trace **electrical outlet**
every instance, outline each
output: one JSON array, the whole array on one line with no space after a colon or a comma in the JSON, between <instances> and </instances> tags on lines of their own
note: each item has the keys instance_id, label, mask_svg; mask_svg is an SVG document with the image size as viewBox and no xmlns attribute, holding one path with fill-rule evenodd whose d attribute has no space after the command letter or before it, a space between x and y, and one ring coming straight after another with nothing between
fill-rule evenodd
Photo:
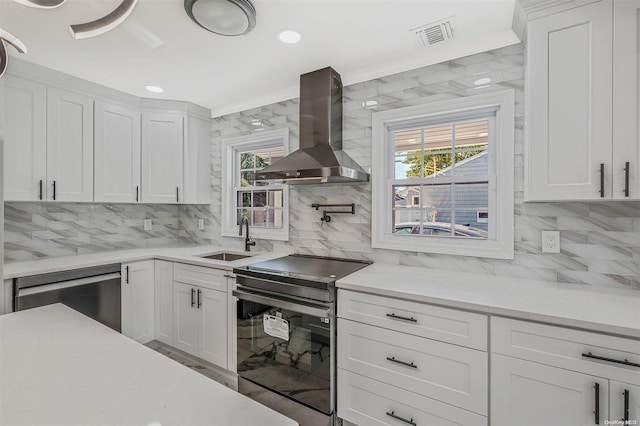
<instances>
[{"instance_id":1,"label":"electrical outlet","mask_svg":"<svg viewBox=\"0 0 640 426\"><path fill-rule=\"evenodd\" d=\"M542 231L542 253L560 253L560 236L559 231Z\"/></svg>"},{"instance_id":2,"label":"electrical outlet","mask_svg":"<svg viewBox=\"0 0 640 426\"><path fill-rule=\"evenodd\" d=\"M150 219L144 219L143 221L143 225L144 231L151 231L152 229L152 220Z\"/></svg>"},{"instance_id":3,"label":"electrical outlet","mask_svg":"<svg viewBox=\"0 0 640 426\"><path fill-rule=\"evenodd\" d=\"M198 221L198 228L199 230L203 230L205 229L204 220L205 219L199 218Z\"/></svg>"}]
</instances>

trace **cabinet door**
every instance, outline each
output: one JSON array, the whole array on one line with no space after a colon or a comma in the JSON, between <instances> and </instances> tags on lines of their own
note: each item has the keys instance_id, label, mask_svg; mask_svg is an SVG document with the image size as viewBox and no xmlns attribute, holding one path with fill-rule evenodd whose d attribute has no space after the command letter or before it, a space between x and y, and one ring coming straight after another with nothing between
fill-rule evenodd
<instances>
[{"instance_id":1,"label":"cabinet door","mask_svg":"<svg viewBox=\"0 0 640 426\"><path fill-rule=\"evenodd\" d=\"M608 380L583 374L492 353L491 362L491 424L495 426L505 426L576 425L604 424L604 420L608 419ZM599 405L599 416L596 421L595 407L598 400ZM600 385L597 392L595 384Z\"/></svg>"},{"instance_id":2,"label":"cabinet door","mask_svg":"<svg viewBox=\"0 0 640 426\"><path fill-rule=\"evenodd\" d=\"M146 343L154 339L154 264L152 260L132 263L122 265L122 333L127 336L141 343Z\"/></svg>"},{"instance_id":3,"label":"cabinet door","mask_svg":"<svg viewBox=\"0 0 640 426\"><path fill-rule=\"evenodd\" d=\"M212 191L211 184L211 121L189 116L187 119L185 143L184 174L184 202L194 204L210 204Z\"/></svg>"},{"instance_id":4,"label":"cabinet door","mask_svg":"<svg viewBox=\"0 0 640 426\"><path fill-rule=\"evenodd\" d=\"M144 112L142 116L142 201L146 203L177 203L183 200L183 132L184 116L179 114L163 113L152 113Z\"/></svg>"},{"instance_id":5,"label":"cabinet door","mask_svg":"<svg viewBox=\"0 0 640 426\"><path fill-rule=\"evenodd\" d=\"M136 109L96 101L95 108L95 192L94 201L99 202L138 202L140 198L140 155L141 151L140 114Z\"/></svg>"},{"instance_id":6,"label":"cabinet door","mask_svg":"<svg viewBox=\"0 0 640 426\"><path fill-rule=\"evenodd\" d=\"M4 175L5 201L37 201L46 198L45 190L46 182L46 89L44 85L16 77L7 75L5 79L4 102L4 132L5 138Z\"/></svg>"},{"instance_id":7,"label":"cabinet door","mask_svg":"<svg viewBox=\"0 0 640 426\"><path fill-rule=\"evenodd\" d=\"M202 288L197 288L197 305L199 305L200 323L200 357L223 368L227 368L227 293L219 291Z\"/></svg>"},{"instance_id":8,"label":"cabinet door","mask_svg":"<svg viewBox=\"0 0 640 426\"><path fill-rule=\"evenodd\" d=\"M640 131L638 127L640 120L640 70L639 66L640 32L640 0L617 0L614 4L614 39L613 62L614 66L613 91L614 112L613 117L613 182L612 194L614 199L640 199ZM629 171L625 171L627 161Z\"/></svg>"},{"instance_id":9,"label":"cabinet door","mask_svg":"<svg viewBox=\"0 0 640 426\"><path fill-rule=\"evenodd\" d=\"M169 345L173 345L173 305L172 301L173 293L173 263L171 262L156 260L155 265L154 277L155 285L155 292L154 296L155 300L155 339L161 342Z\"/></svg>"},{"instance_id":10,"label":"cabinet door","mask_svg":"<svg viewBox=\"0 0 640 426\"><path fill-rule=\"evenodd\" d=\"M609 419L610 421L623 420L640 420L640 386L636 386L625 383L614 381L610 381L610 402ZM622 425L625 423L620 423L618 424Z\"/></svg>"},{"instance_id":11,"label":"cabinet door","mask_svg":"<svg viewBox=\"0 0 640 426\"><path fill-rule=\"evenodd\" d=\"M72 201L76 202L93 201L93 100L86 96L53 88L47 88L47 154L48 200L57 201Z\"/></svg>"},{"instance_id":12,"label":"cabinet door","mask_svg":"<svg viewBox=\"0 0 640 426\"><path fill-rule=\"evenodd\" d=\"M612 0L604 0L530 21L528 25L527 44L527 101L528 111L527 136L527 187L525 196L527 200L584 200L600 198L600 164L604 167L604 196L611 199L612 105Z\"/></svg>"},{"instance_id":13,"label":"cabinet door","mask_svg":"<svg viewBox=\"0 0 640 426\"><path fill-rule=\"evenodd\" d=\"M198 357L199 321L200 321L199 314L196 304L196 287L178 282L173 282L173 331L174 335L173 342L174 347Z\"/></svg>"}]
</instances>

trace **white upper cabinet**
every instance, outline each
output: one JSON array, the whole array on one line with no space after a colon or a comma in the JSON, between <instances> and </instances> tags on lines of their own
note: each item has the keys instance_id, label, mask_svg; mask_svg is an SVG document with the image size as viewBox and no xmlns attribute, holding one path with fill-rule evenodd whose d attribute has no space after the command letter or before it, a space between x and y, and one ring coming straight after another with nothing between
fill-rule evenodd
<instances>
[{"instance_id":1,"label":"white upper cabinet","mask_svg":"<svg viewBox=\"0 0 640 426\"><path fill-rule=\"evenodd\" d=\"M614 4L614 13L613 78L613 104L614 108L613 121L613 161L612 166L613 182L612 195L614 199L640 199L640 138L638 124L640 120L640 70L639 66L640 36L640 0L617 0Z\"/></svg>"},{"instance_id":2,"label":"white upper cabinet","mask_svg":"<svg viewBox=\"0 0 640 426\"><path fill-rule=\"evenodd\" d=\"M611 0L605 0L554 13L528 22L527 41L527 148L526 152L527 182L524 199L531 201L556 200L586 200L612 197L612 170L620 165L612 165L613 142L612 119L612 47L613 43L612 18L613 9ZM618 142L625 144L637 144L637 139ZM633 94L637 103L637 93ZM637 114L633 122L637 124Z\"/></svg>"},{"instance_id":3,"label":"white upper cabinet","mask_svg":"<svg viewBox=\"0 0 640 426\"><path fill-rule=\"evenodd\" d=\"M93 201L93 99L84 95L49 87L47 91L47 176L48 180L47 191L47 199L54 201L68 201L72 202Z\"/></svg>"},{"instance_id":4,"label":"white upper cabinet","mask_svg":"<svg viewBox=\"0 0 640 426\"><path fill-rule=\"evenodd\" d=\"M95 155L94 168L95 188L94 201L99 202L120 202L131 203L140 201L140 162L141 156L140 113L136 107L129 107L112 104L96 100L95 107L95 132L94 143Z\"/></svg>"},{"instance_id":5,"label":"white upper cabinet","mask_svg":"<svg viewBox=\"0 0 640 426\"><path fill-rule=\"evenodd\" d=\"M5 79L4 103L5 125L4 131L5 139L4 173L5 201L36 201L45 199L46 173L46 86L36 82L9 75Z\"/></svg>"},{"instance_id":6,"label":"white upper cabinet","mask_svg":"<svg viewBox=\"0 0 640 426\"><path fill-rule=\"evenodd\" d=\"M184 195L183 190L183 146L185 116L183 114L167 112L142 112L142 202L149 203L180 203Z\"/></svg>"}]
</instances>

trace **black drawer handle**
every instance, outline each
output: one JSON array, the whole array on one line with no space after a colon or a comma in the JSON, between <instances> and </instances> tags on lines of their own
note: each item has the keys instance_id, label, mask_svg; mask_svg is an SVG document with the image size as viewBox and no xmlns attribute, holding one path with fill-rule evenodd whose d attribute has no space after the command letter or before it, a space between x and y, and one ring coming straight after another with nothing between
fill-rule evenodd
<instances>
[{"instance_id":1,"label":"black drawer handle","mask_svg":"<svg viewBox=\"0 0 640 426\"><path fill-rule=\"evenodd\" d=\"M593 359L605 361L620 364L629 366L638 367L640 368L640 364L628 361L627 359L621 360L594 355L590 352L586 353L582 353L582 357Z\"/></svg>"},{"instance_id":2,"label":"black drawer handle","mask_svg":"<svg viewBox=\"0 0 640 426\"><path fill-rule=\"evenodd\" d=\"M413 368L417 369L418 368L417 365L412 362L409 363L404 361L394 359L396 358L394 357L386 357L387 360L392 362L396 363Z\"/></svg>"},{"instance_id":3,"label":"black drawer handle","mask_svg":"<svg viewBox=\"0 0 640 426\"><path fill-rule=\"evenodd\" d=\"M200 309L201 303L201 291L199 288L197 291L197 308Z\"/></svg>"},{"instance_id":4,"label":"black drawer handle","mask_svg":"<svg viewBox=\"0 0 640 426\"><path fill-rule=\"evenodd\" d=\"M386 416L387 415L393 418L411 425L413 426L417 426L417 423L414 422L412 417L410 420L408 420L406 419L397 415L396 416L394 411L390 412L392 413L386 412Z\"/></svg>"},{"instance_id":5,"label":"black drawer handle","mask_svg":"<svg viewBox=\"0 0 640 426\"><path fill-rule=\"evenodd\" d=\"M194 297L195 291L196 290L192 288L191 291L191 307L194 307L195 303Z\"/></svg>"},{"instance_id":6,"label":"black drawer handle","mask_svg":"<svg viewBox=\"0 0 640 426\"><path fill-rule=\"evenodd\" d=\"M386 316L391 318L396 319L413 322L417 323L417 319L416 319L412 317L406 317L397 315L394 313L390 313L392 314L386 314Z\"/></svg>"}]
</instances>

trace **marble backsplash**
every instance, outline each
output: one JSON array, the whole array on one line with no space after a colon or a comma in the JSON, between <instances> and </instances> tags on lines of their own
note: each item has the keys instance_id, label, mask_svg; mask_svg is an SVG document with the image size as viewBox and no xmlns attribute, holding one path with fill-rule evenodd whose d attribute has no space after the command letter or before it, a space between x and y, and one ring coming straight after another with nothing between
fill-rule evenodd
<instances>
[{"instance_id":1,"label":"marble backsplash","mask_svg":"<svg viewBox=\"0 0 640 426\"><path fill-rule=\"evenodd\" d=\"M175 205L96 204L74 203L44 203L6 202L4 208L5 217L4 232L4 262L36 259L40 258L83 254L122 249L162 246L178 243L179 208ZM143 231L143 219L152 219L152 231Z\"/></svg>"},{"instance_id":2,"label":"marble backsplash","mask_svg":"<svg viewBox=\"0 0 640 426\"><path fill-rule=\"evenodd\" d=\"M523 203L524 176L523 167L524 82L523 49L520 44L344 87L343 147L350 156L366 169L371 165L372 144L371 139L371 110L361 107L364 100L376 100L380 111L497 90L516 89L515 168L515 255L513 260L504 260L375 249L371 248L371 185L342 185L292 186L290 190L290 238L289 242L257 241L260 250L292 250L300 253L372 260L377 262L505 276L523 277L600 286L640 289L640 202L544 203ZM298 98L216 118L212 125L213 192L220 195L222 154L220 141L224 138L252 133L251 119L260 118L268 129L289 127L291 147L298 147ZM225 245L241 246L238 239L220 237L221 197L215 195L211 206L180 206L179 234L184 241L205 243L213 240ZM312 203L352 203L356 204L356 215L336 215L330 223L321 224L320 213L311 207ZM541 230L559 230L561 239L561 254L541 253ZM491 86L479 89L472 84L479 76L492 78ZM197 229L197 218L206 218L207 228L204 232Z\"/></svg>"}]
</instances>

